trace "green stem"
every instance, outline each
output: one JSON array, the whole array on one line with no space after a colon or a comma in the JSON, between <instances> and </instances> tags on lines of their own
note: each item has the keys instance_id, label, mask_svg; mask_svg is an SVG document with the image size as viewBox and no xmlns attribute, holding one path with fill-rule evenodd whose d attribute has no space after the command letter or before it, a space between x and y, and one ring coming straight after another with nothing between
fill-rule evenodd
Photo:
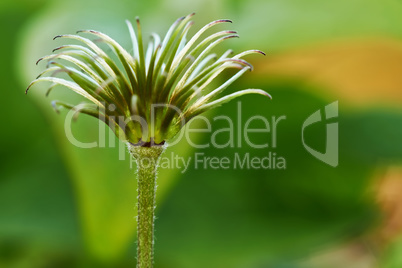
<instances>
[{"instance_id":1,"label":"green stem","mask_svg":"<svg viewBox=\"0 0 402 268\"><path fill-rule=\"evenodd\" d=\"M137 165L137 178L138 188L137 207L138 211L137 224L137 268L153 268L154 237L154 217L155 203L156 181L158 162L160 156L164 150L165 146L142 147L129 144L128 147L132 156L136 159Z\"/></svg>"}]
</instances>

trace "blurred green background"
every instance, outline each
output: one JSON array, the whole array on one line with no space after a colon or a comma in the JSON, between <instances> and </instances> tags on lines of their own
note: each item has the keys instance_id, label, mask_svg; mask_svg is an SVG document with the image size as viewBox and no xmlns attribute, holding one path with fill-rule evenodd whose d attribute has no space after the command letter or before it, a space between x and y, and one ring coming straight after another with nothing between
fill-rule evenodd
<instances>
[{"instance_id":1,"label":"blurred green background","mask_svg":"<svg viewBox=\"0 0 402 268\"><path fill-rule=\"evenodd\" d=\"M341 0L335 1L299 0L214 0L127 1L96 1L4 0L0 2L2 103L0 107L2 116L0 178L0 268L7 268L114 268L135 266L135 217L136 181L129 159L118 161L119 147L80 149L69 143L64 132L64 113L57 115L52 109L49 100L67 96L74 98L67 90L59 89L46 98L39 86L24 96L24 89L43 67L35 67L35 61L62 43L50 40L57 34L71 33L84 28L92 28L107 33L128 48L129 40L124 20L140 16L145 32L155 31L162 35L177 17L196 12L195 29L212 20L228 17L235 22L227 27L237 30L242 38L224 43L220 49L232 48L236 51L258 48L268 53L266 57L250 57L249 61L255 66L255 71L246 75L228 91L249 87L265 89L273 96L272 102L258 96L247 96L241 99L243 118L260 115L268 117L286 115L286 119L278 125L278 148L254 149L248 146L220 149L215 148L195 149L183 142L169 148L166 155L173 152L184 157L192 156L197 152L210 156L229 157L236 153L262 157L272 150L287 160L287 170L191 169L185 171L168 169L160 171L157 208L155 268L198 268L334 268L399 268L402 264L402 114L402 2L390 0ZM301 140L301 125L311 113L338 99L339 103L339 166L334 168L314 158L303 147ZM97 140L99 122L81 115L72 130L81 140L92 141ZM310 127L306 134L306 141L311 147L324 149L325 123ZM233 102L216 109L213 113L237 117L237 104ZM256 133L251 139L257 143L264 143L268 137ZM211 139L207 134L193 136L201 143ZM213 130L224 126L218 121L213 124ZM218 136L222 143L228 137Z\"/></svg>"}]
</instances>

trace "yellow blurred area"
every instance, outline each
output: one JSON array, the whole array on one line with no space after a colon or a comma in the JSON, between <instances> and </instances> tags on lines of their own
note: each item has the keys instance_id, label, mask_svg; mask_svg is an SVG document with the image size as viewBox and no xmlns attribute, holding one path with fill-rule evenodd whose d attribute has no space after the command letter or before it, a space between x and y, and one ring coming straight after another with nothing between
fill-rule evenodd
<instances>
[{"instance_id":1,"label":"yellow blurred area","mask_svg":"<svg viewBox=\"0 0 402 268\"><path fill-rule=\"evenodd\" d=\"M302 48L272 55L262 62L256 64L255 73L265 77L267 73L274 77L284 77L292 79L299 79L303 83L315 85L326 89L330 95L339 97L353 105L388 105L399 106L402 102L402 41L391 38L372 38L368 39L346 40L316 44L307 48Z\"/></svg>"}]
</instances>

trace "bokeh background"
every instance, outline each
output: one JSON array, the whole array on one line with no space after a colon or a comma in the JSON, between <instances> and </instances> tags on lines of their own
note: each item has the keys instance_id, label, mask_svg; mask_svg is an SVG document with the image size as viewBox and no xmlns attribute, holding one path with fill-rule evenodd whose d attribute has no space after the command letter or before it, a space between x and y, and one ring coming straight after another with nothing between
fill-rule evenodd
<instances>
[{"instance_id":1,"label":"bokeh background","mask_svg":"<svg viewBox=\"0 0 402 268\"><path fill-rule=\"evenodd\" d=\"M160 172L157 210L155 267L164 268L286 268L402 268L402 28L402 2L398 0L303 0L209 0L183 1L74 0L64 1L36 0L2 0L0 4L1 64L0 199L0 268L115 268L135 266L135 214L136 184L129 160L118 161L119 148L80 149L69 143L64 132L64 113L58 115L51 109L50 100L60 97L76 98L62 87L45 99L41 87L34 88L27 97L24 89L43 67L35 67L35 61L62 43L50 40L56 35L87 28L103 31L128 47L129 41L124 20L140 16L145 32L155 31L162 35L177 17L196 12L194 30L214 19L231 18L235 22L227 27L237 30L242 38L222 44L221 49L232 48L236 51L257 48L267 52L267 57L253 56L247 59L255 66L255 71L246 75L228 91L249 87L262 88L274 96L271 102L257 95L242 98L242 117L247 118L257 114L269 117L286 115L287 119L279 124L277 148L256 149L246 146L222 149L211 148L195 149L183 142L167 150L185 157L193 156L196 151L209 156L233 156L234 152L262 157L270 150L287 159L287 170L194 170L167 169ZM317 160L304 149L301 140L301 125L309 115L333 101L339 101L339 165L335 168ZM98 122L81 115L72 129L81 140L97 140ZM325 149L325 122L310 127L306 134L306 141L311 147ZM232 102L212 112L210 116L221 114L235 118L237 103ZM251 139L264 144L268 137L256 133ZM201 142L210 140L205 134L193 137ZM222 127L218 122L214 122L213 129Z\"/></svg>"}]
</instances>

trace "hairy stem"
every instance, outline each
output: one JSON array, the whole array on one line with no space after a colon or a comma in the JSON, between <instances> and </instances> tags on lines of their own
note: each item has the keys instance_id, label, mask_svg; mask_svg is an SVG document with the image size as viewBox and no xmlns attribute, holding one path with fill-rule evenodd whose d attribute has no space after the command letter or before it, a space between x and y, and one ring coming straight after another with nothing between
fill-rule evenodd
<instances>
[{"instance_id":1,"label":"hairy stem","mask_svg":"<svg viewBox=\"0 0 402 268\"><path fill-rule=\"evenodd\" d=\"M137 225L137 268L149 268L153 267L154 235L154 218L155 202L156 182L156 178L159 158L166 147L162 146L142 147L129 144L128 147L130 152L136 160L137 164L137 177L138 189L137 206L138 210Z\"/></svg>"}]
</instances>

